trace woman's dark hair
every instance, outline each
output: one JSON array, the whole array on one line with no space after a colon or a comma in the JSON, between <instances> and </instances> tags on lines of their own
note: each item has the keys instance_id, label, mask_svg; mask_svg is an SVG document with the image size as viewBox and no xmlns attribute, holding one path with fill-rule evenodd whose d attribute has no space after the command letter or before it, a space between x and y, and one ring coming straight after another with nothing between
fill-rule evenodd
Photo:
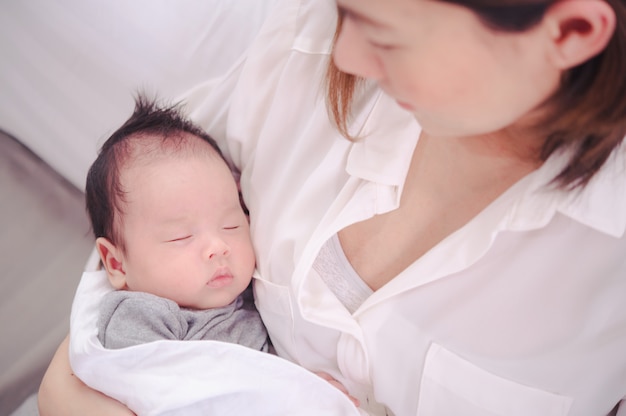
<instances>
[{"instance_id":1,"label":"woman's dark hair","mask_svg":"<svg viewBox=\"0 0 626 416\"><path fill-rule=\"evenodd\" d=\"M116 215L123 212L123 204L126 191L121 184L120 173L123 166L132 155L137 145L144 145L145 149L162 147L167 144L179 149L189 145L184 133L190 134L206 142L223 158L222 153L213 139L201 129L185 118L179 106L175 105L160 106L154 99L149 99L139 93L135 98L135 106L134 111L128 120L108 138L101 148L97 157L88 171L86 182L86 206L95 238L106 237L124 250L124 242L115 226Z\"/></svg>"},{"instance_id":2,"label":"woman's dark hair","mask_svg":"<svg viewBox=\"0 0 626 416\"><path fill-rule=\"evenodd\" d=\"M620 145L626 135L626 3L622 0L605 0L613 9L616 16L616 29L606 48L598 55L563 74L560 87L547 103L551 112L539 127L546 132L546 138L539 156L544 162L554 151L566 148L573 148L573 154L568 164L554 179L554 183L567 189L585 186L602 166L614 149ZM545 13L556 0L439 0L469 8L492 30L506 32L518 32L528 30L541 21ZM329 110L339 130L346 138L354 139L347 133L352 99L359 82L357 77L341 72L331 60L326 75ZM337 25L336 36L341 32L341 16Z\"/></svg>"}]
</instances>

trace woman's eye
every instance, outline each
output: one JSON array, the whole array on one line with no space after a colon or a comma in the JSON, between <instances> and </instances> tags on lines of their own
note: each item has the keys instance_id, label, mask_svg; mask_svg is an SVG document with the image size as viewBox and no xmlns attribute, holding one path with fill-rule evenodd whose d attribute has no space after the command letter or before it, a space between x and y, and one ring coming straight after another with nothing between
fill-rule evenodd
<instances>
[{"instance_id":1,"label":"woman's eye","mask_svg":"<svg viewBox=\"0 0 626 416\"><path fill-rule=\"evenodd\" d=\"M385 44L374 42L370 41L370 45L375 48L379 50L386 51L391 51L398 48L395 45Z\"/></svg>"}]
</instances>

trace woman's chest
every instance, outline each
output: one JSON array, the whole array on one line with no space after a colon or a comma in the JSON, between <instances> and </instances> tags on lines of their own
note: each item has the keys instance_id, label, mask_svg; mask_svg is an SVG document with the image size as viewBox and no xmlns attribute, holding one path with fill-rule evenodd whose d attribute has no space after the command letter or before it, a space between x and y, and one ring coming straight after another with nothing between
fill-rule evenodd
<instances>
[{"instance_id":1,"label":"woman's chest","mask_svg":"<svg viewBox=\"0 0 626 416\"><path fill-rule=\"evenodd\" d=\"M626 288L619 278L626 266L620 256L625 246L618 247L599 235L590 235L565 218L560 218L545 229L545 244L536 244L537 233L501 233L486 252L475 258L472 247L451 239L444 242L371 296L353 315L347 314L311 270L296 286L293 281L259 282L265 291L259 301L265 323L284 353L308 368L339 371L344 384L374 401L384 403L396 414L436 415L440 414L511 415L510 405L515 402L518 414L557 415L603 415L603 409L610 409L626 390L623 377L626 366L622 352L626 345L626 338L621 328L626 318L621 307L621 294ZM577 243L584 235L590 245L585 250ZM466 402L477 398L485 399L473 404ZM276 312L278 303L284 306Z\"/></svg>"},{"instance_id":2,"label":"woman's chest","mask_svg":"<svg viewBox=\"0 0 626 416\"><path fill-rule=\"evenodd\" d=\"M506 164L500 159L476 158L473 151L462 152L457 149L447 149L445 145L422 137L414 150L407 175L402 187L399 206L395 209L350 225L340 231L340 240L347 257L360 276L375 290L382 287L443 240L463 227L518 181L533 170L536 166L520 164L516 161ZM470 233L465 236L471 241L474 236ZM455 153L455 157L448 154Z\"/></svg>"}]
</instances>

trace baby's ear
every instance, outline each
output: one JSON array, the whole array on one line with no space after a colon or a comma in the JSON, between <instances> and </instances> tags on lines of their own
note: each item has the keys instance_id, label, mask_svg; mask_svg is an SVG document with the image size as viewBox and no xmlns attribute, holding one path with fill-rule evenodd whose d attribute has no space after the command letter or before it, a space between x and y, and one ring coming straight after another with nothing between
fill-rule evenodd
<instances>
[{"instance_id":1,"label":"baby's ear","mask_svg":"<svg viewBox=\"0 0 626 416\"><path fill-rule=\"evenodd\" d=\"M590 59L604 50L614 33L616 22L615 12L607 2L595 0L569 0L557 2L548 9L542 23L547 24L552 45L551 58L562 70L572 68Z\"/></svg>"},{"instance_id":2,"label":"baby's ear","mask_svg":"<svg viewBox=\"0 0 626 416\"><path fill-rule=\"evenodd\" d=\"M107 276L112 286L117 290L126 288L126 274L124 266L124 259L122 251L109 240L103 237L96 238L96 246L102 262L107 273Z\"/></svg>"}]
</instances>

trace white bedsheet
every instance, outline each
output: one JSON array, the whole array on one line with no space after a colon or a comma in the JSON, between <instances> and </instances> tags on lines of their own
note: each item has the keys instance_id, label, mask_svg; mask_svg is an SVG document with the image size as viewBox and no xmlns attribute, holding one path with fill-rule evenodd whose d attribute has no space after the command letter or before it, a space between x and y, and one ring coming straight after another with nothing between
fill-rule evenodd
<instances>
[{"instance_id":1,"label":"white bedsheet","mask_svg":"<svg viewBox=\"0 0 626 416\"><path fill-rule=\"evenodd\" d=\"M105 350L98 341L96 324L99 301L103 295L112 290L104 271L83 273L72 308L71 323L70 359L74 373L87 384L122 402L139 415L252 415L256 416L273 415L360 415L359 411L344 394L316 375L284 359L234 344L212 341L159 341L118 350Z\"/></svg>"},{"instance_id":2,"label":"white bedsheet","mask_svg":"<svg viewBox=\"0 0 626 416\"><path fill-rule=\"evenodd\" d=\"M83 190L87 169L95 158L100 145L131 113L133 106L132 93L141 88L168 99L173 99L198 82L223 73L243 52L262 24L274 0L29 0L8 0L0 2L0 128L19 140L76 186Z\"/></svg>"}]
</instances>

